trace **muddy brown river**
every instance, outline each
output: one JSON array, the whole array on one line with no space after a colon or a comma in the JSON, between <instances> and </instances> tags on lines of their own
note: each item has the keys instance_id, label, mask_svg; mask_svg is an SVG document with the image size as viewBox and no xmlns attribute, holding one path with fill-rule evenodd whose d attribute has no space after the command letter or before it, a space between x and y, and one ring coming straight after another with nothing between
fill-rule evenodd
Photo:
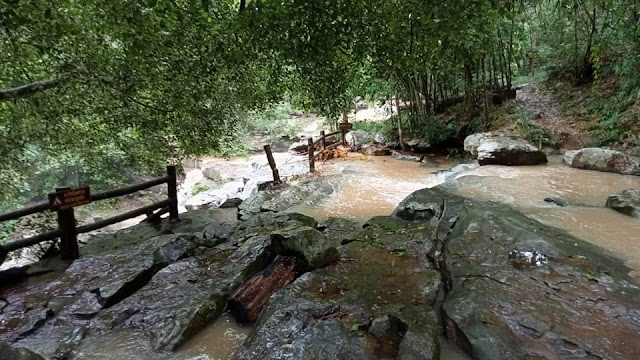
<instances>
[{"instance_id":1,"label":"muddy brown river","mask_svg":"<svg viewBox=\"0 0 640 360\"><path fill-rule=\"evenodd\" d=\"M297 207L291 210L306 214L322 221L330 217L343 217L353 219L363 223L373 216L390 214L400 201L416 190L435 186L447 181L459 194L476 199L503 202L546 224L561 228L578 237L602 247L625 262L633 270L632 275L640 277L640 221L604 207L607 197L618 191L631 188L640 188L640 177L628 176L569 168L561 163L561 157L551 157L548 165L521 167L491 166L482 167L458 166L463 170L455 172L446 171L456 164L444 159L435 159L434 164L428 167L415 162L395 160L389 157L366 157L355 155L348 158L317 165L317 171L322 175L335 175L339 177L334 193L318 204ZM180 352L183 358L202 359L225 359L240 345L251 329L239 327L233 320L224 316L181 347ZM460 350L443 340L441 359L454 360L467 358ZM569 206L563 207L550 204L543 200L548 197L558 198L568 202ZM454 184L449 181L458 179Z\"/></svg>"},{"instance_id":2,"label":"muddy brown river","mask_svg":"<svg viewBox=\"0 0 640 360\"><path fill-rule=\"evenodd\" d=\"M471 198L505 203L546 224L561 228L578 237L595 244L619 258L633 270L632 275L640 278L640 221L604 207L607 197L621 190L640 187L640 177L629 176L574 169L564 166L559 157L552 157L548 165L523 167L486 166L482 167L463 165L456 167L457 171L448 171L455 163L443 158L435 159L430 167L415 162L395 160L390 157L367 157L356 155L315 166L320 174L336 176L334 193L318 203L290 209L314 217L320 222L330 217L346 217L363 223L373 216L390 214L403 199L416 190L441 184L446 181L448 186L460 194ZM204 360L228 359L250 334L252 328L237 325L231 316L225 314L180 347L176 353L157 354L154 359ZM142 337L124 332L96 342L83 342L79 350L80 359L146 359L136 355ZM468 359L461 351L443 339L441 359L451 360ZM558 198L567 202L569 206L561 207L544 202L547 197ZM247 159L244 165L241 160L237 167L243 169L257 159ZM229 168L236 163L227 162Z\"/></svg>"}]
</instances>

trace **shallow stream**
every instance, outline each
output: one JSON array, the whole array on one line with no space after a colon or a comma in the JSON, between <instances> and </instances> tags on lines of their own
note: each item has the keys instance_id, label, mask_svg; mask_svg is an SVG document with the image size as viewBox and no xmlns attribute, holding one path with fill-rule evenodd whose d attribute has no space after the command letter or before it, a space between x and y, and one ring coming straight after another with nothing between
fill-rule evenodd
<instances>
[{"instance_id":1,"label":"shallow stream","mask_svg":"<svg viewBox=\"0 0 640 360\"><path fill-rule=\"evenodd\" d=\"M607 197L621 190L640 187L640 177L629 176L574 169L564 166L559 157L552 157L548 165L521 167L459 165L444 158L432 158L429 167L416 162L396 160L390 157L368 157L354 155L347 158L315 165L319 175L335 176L334 192L318 203L296 207L292 210L312 216L321 222L330 217L346 217L363 223L373 216L389 215L402 200L414 191L444 183L459 194L471 198L505 203L546 224L564 229L577 237L593 243L621 259L633 270L632 275L640 277L640 221L604 207ZM180 347L176 353L157 354L156 359L228 359L250 333L253 328L240 326L226 313ZM90 359L146 359L136 354L146 345L139 342L146 337L123 332L95 342L83 342L79 350L80 357ZM213 166L219 165L221 176L237 178L262 168L264 164L251 165L267 161L256 157L250 159L210 161ZM443 339L441 360L469 359L455 347ZM298 159L276 154L277 161L288 162L286 176L294 175L296 169L305 167L297 164ZM568 204L563 207L545 202L544 198L556 198Z\"/></svg>"}]
</instances>

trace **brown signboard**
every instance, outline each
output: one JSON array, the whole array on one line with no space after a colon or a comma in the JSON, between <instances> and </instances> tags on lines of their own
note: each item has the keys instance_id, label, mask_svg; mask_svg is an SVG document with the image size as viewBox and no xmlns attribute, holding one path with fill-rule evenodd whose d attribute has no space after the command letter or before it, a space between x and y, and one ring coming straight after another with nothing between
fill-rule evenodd
<instances>
[{"instance_id":1,"label":"brown signboard","mask_svg":"<svg viewBox=\"0 0 640 360\"><path fill-rule=\"evenodd\" d=\"M78 206L91 203L90 188L88 187L83 188L71 189L48 194L48 197L51 211L57 211L66 210Z\"/></svg>"},{"instance_id":2,"label":"brown signboard","mask_svg":"<svg viewBox=\"0 0 640 360\"><path fill-rule=\"evenodd\" d=\"M352 129L353 125L352 123L339 123L339 126L340 130L348 130Z\"/></svg>"}]
</instances>

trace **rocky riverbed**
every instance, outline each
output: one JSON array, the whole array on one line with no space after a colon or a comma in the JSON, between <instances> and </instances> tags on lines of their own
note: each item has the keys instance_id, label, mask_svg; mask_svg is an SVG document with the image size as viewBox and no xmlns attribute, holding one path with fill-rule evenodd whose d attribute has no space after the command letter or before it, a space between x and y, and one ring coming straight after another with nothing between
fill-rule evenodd
<instances>
[{"instance_id":1,"label":"rocky riverbed","mask_svg":"<svg viewBox=\"0 0 640 360\"><path fill-rule=\"evenodd\" d=\"M311 217L285 211L296 202L309 200L309 192L320 192L332 178L313 178L304 186L267 191L240 206L240 221L235 209L198 210L184 213L182 223L154 228L144 224L96 239L82 248L82 257L71 264L33 266L32 272L53 271L1 290L0 338L4 343L2 353L15 352L14 358L89 358L124 339L128 345L111 349L112 358L191 358L179 347L222 315L234 291L279 255L295 255L303 265L296 281L273 294L248 337L232 357L236 359L272 358L349 359L438 359L442 335L474 359L510 359L576 357L598 359L629 359L640 352L640 288L624 264L598 247L528 217L508 205L466 198L443 186L416 191L400 203L391 216L377 216L365 223L335 219L319 224Z\"/></svg>"}]
</instances>

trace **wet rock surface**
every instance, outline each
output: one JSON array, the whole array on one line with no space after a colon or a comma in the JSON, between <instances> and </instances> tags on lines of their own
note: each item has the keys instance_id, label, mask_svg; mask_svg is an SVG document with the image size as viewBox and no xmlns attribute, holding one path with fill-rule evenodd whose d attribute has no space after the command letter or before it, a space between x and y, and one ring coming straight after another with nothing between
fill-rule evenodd
<instances>
[{"instance_id":1,"label":"wet rock surface","mask_svg":"<svg viewBox=\"0 0 640 360\"><path fill-rule=\"evenodd\" d=\"M261 314L255 330L235 355L233 359L253 359L260 358L283 359L378 359L390 358L409 359L436 359L438 355L438 333L437 317L431 306L435 301L440 278L438 273L420 264L416 258L396 253L374 243L355 241L341 248L343 259L339 264L303 275L296 282L274 294ZM405 231L418 231L416 227L412 230L405 225Z\"/></svg>"},{"instance_id":2,"label":"wet rock surface","mask_svg":"<svg viewBox=\"0 0 640 360\"><path fill-rule=\"evenodd\" d=\"M366 155L373 156L387 156L391 155L391 150L385 146L379 145L364 145L361 150L362 153Z\"/></svg>"},{"instance_id":3,"label":"wet rock surface","mask_svg":"<svg viewBox=\"0 0 640 360\"><path fill-rule=\"evenodd\" d=\"M221 186L206 190L192 197L186 202L185 207L189 210L194 210L202 208L214 208L219 207L230 199L236 199L241 197L246 184L241 181L230 181Z\"/></svg>"},{"instance_id":4,"label":"wet rock surface","mask_svg":"<svg viewBox=\"0 0 640 360\"><path fill-rule=\"evenodd\" d=\"M640 158L629 155L619 151L600 148L583 148L583 149L566 152L563 158L564 163L569 166L576 168L583 169L618 173L628 175L640 175Z\"/></svg>"},{"instance_id":5,"label":"wet rock surface","mask_svg":"<svg viewBox=\"0 0 640 360\"><path fill-rule=\"evenodd\" d=\"M8 345L0 342L0 353L3 359L10 360L44 360L44 358L34 353L27 349L23 348L15 348Z\"/></svg>"},{"instance_id":6,"label":"wet rock surface","mask_svg":"<svg viewBox=\"0 0 640 360\"><path fill-rule=\"evenodd\" d=\"M622 191L619 193L609 196L606 203L606 206L624 214L638 218L640 218L640 190L631 189L627 189Z\"/></svg>"},{"instance_id":7,"label":"wet rock surface","mask_svg":"<svg viewBox=\"0 0 640 360\"><path fill-rule=\"evenodd\" d=\"M340 258L336 247L340 241L328 238L315 229L316 221L300 214L264 213L242 223L211 217L208 227L200 216L206 212L200 211L195 220L184 216L184 224L173 226L173 230L188 231L182 234L167 234L139 240L154 232L144 227L131 230L116 237L105 237L83 250L83 256L61 273L3 290L3 308L0 314L0 340L17 347L23 347L45 358L81 358L92 351L84 344L95 344L106 338L125 338L134 334L132 340L145 345L140 348L140 357L149 358L173 350L224 312L229 295L252 276L265 267L279 254L294 255L302 261L307 271L334 263ZM205 234L204 238L193 234Z\"/></svg>"},{"instance_id":8,"label":"wet rock surface","mask_svg":"<svg viewBox=\"0 0 640 360\"><path fill-rule=\"evenodd\" d=\"M350 242L356 239L356 235L362 230L362 226L356 221L347 219L331 217L317 227L322 231L327 237L339 240L342 244Z\"/></svg>"},{"instance_id":9,"label":"wet rock surface","mask_svg":"<svg viewBox=\"0 0 640 360\"><path fill-rule=\"evenodd\" d=\"M507 165L511 166L518 165L535 165L547 162L546 154L533 145L518 137L502 133L479 133L468 136L464 142L464 149L478 159L479 165Z\"/></svg>"},{"instance_id":10,"label":"wet rock surface","mask_svg":"<svg viewBox=\"0 0 640 360\"><path fill-rule=\"evenodd\" d=\"M392 152L392 156L396 159L398 160L409 161L421 162L424 156L408 152L405 152L397 150L393 150Z\"/></svg>"},{"instance_id":11,"label":"wet rock surface","mask_svg":"<svg viewBox=\"0 0 640 360\"><path fill-rule=\"evenodd\" d=\"M300 277L274 293L260 313L255 330L235 354L234 359L439 359L439 337L445 336L474 359L534 359L541 358L630 359L640 352L640 289L621 261L608 255L604 250L529 218L506 205L462 198L443 186L414 192L397 207L392 216L375 216L362 226L351 220L331 218L319 226L314 219L301 214L284 212L291 206L334 190L331 176L285 188L262 192L241 204L242 221L234 209L198 210L184 214L182 223L155 228L146 224L117 233L98 237L82 248L82 257L63 269L2 289L0 300L0 344L1 356L25 347L24 356L65 359L90 357L100 343L106 350L111 342L125 341L137 348L136 359L172 358L177 347L224 313L231 295L278 256L293 256L300 265Z\"/></svg>"},{"instance_id":12,"label":"wet rock surface","mask_svg":"<svg viewBox=\"0 0 640 360\"><path fill-rule=\"evenodd\" d=\"M259 192L254 196L244 201L239 207L239 213L241 218L245 218L261 212L278 212L285 211L296 205L307 204L313 204L334 193L339 183L336 178L329 176L323 177L306 179L295 185L282 185L277 188L267 190Z\"/></svg>"},{"instance_id":13,"label":"wet rock surface","mask_svg":"<svg viewBox=\"0 0 640 360\"><path fill-rule=\"evenodd\" d=\"M445 285L446 295L442 303L442 317L447 337L475 359L576 358L599 359L630 359L640 352L640 289L628 275L629 269L601 249L573 237L562 231L545 226L504 205L473 201L452 195L439 188L417 191L398 206L396 216L417 223L436 223L437 245L430 256L437 260ZM422 208L434 210L430 218L429 213L415 211Z\"/></svg>"}]
</instances>

